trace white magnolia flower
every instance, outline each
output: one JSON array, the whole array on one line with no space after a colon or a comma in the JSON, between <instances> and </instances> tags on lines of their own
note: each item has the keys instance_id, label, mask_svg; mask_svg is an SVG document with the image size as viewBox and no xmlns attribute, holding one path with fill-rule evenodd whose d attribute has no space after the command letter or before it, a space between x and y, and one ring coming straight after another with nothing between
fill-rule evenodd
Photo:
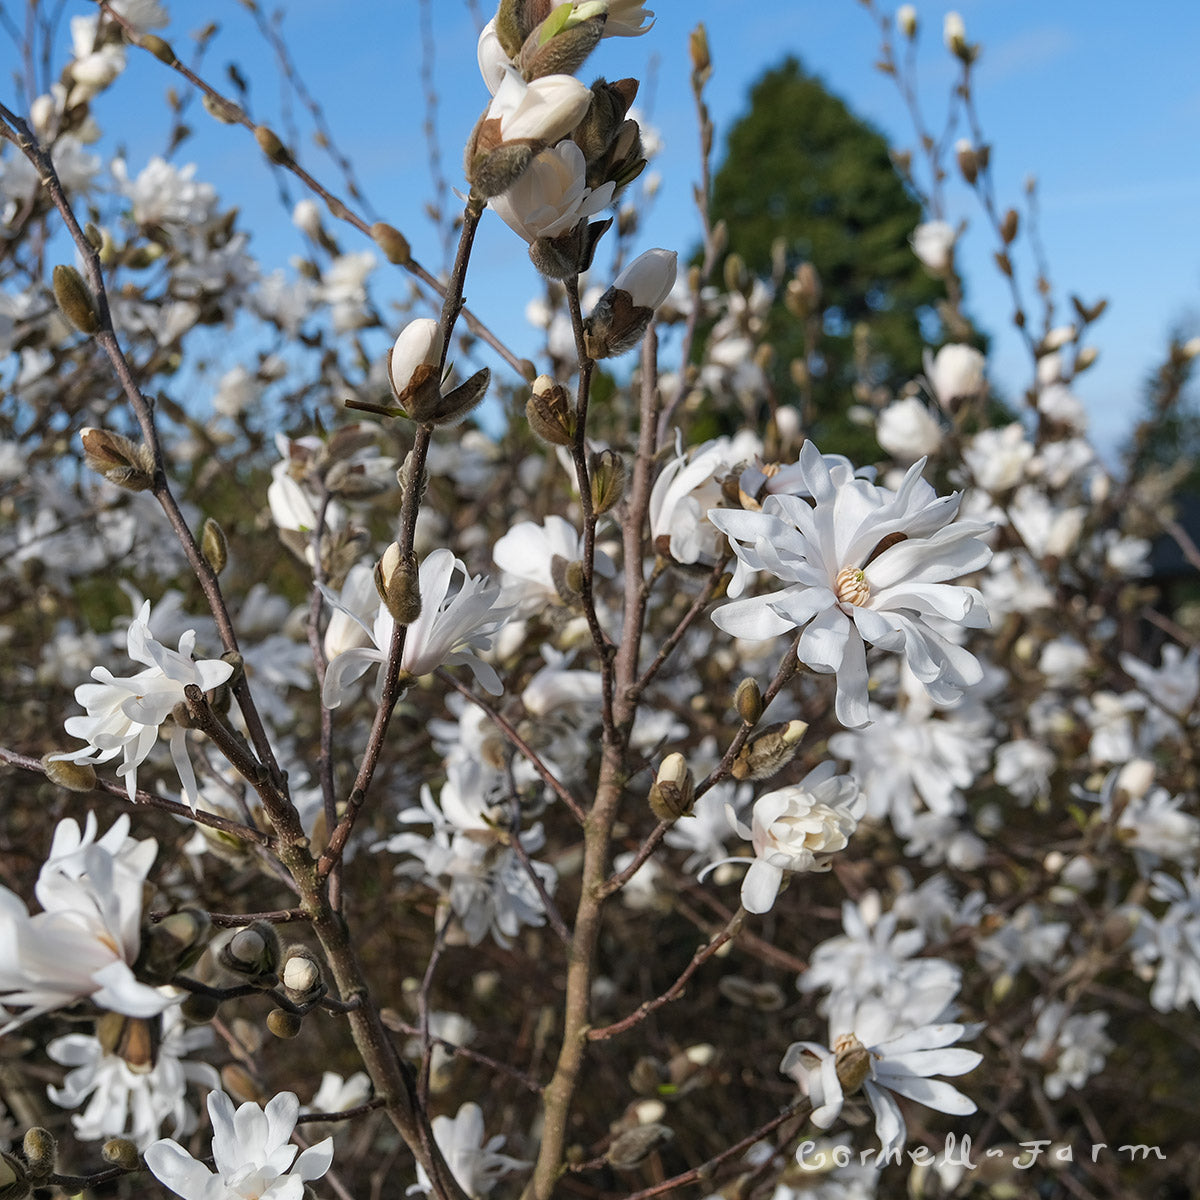
<instances>
[{"instance_id":1,"label":"white magnolia flower","mask_svg":"<svg viewBox=\"0 0 1200 1200\"><path fill-rule=\"evenodd\" d=\"M422 604L419 617L408 626L399 668L402 677L415 678L429 674L441 666L467 665L482 688L497 696L503 686L493 667L478 657L476 652L490 648L491 637L508 616L508 610L496 607L500 588L482 577L471 578L463 563L448 550L440 549L429 554L419 567L419 587ZM348 648L328 663L322 698L326 707L340 706L349 688L371 665L385 663L395 624L385 605L379 603L372 626L326 591L328 603L357 622L370 638L371 645ZM462 575L459 589L450 595L455 575Z\"/></svg>"},{"instance_id":2,"label":"white magnolia flower","mask_svg":"<svg viewBox=\"0 0 1200 1200\"><path fill-rule=\"evenodd\" d=\"M189 629L180 638L177 651L156 643L149 629L151 606L147 600L128 628L127 643L129 658L147 665L147 669L131 677L115 677L106 667L96 666L91 673L97 683L79 685L74 698L87 710L87 716L67 718L65 732L90 743L83 749L53 757L64 761L105 763L121 754L123 762L116 773L125 780L131 801L137 788L137 770L157 741L159 729L176 705L184 701L184 688L193 683L206 692L229 680L234 667L220 660L192 660L195 632ZM194 772L187 752L184 727L172 723L170 738L171 754L189 804L195 809L198 794Z\"/></svg>"},{"instance_id":3,"label":"white magnolia flower","mask_svg":"<svg viewBox=\"0 0 1200 1200\"><path fill-rule=\"evenodd\" d=\"M1028 804L1049 794L1049 778L1058 762L1053 751L1039 742L1028 739L1017 739L997 747L993 775L996 783L1005 788L1023 804Z\"/></svg>"},{"instance_id":4,"label":"white magnolia flower","mask_svg":"<svg viewBox=\"0 0 1200 1200\"><path fill-rule=\"evenodd\" d=\"M477 1200L491 1192L501 1175L530 1166L529 1162L516 1159L498 1152L506 1140L501 1134L486 1140L482 1111L476 1103L468 1102L461 1106L455 1117L441 1116L434 1118L431 1125L435 1141L452 1174L466 1193ZM406 1195L422 1194L435 1195L434 1189L424 1169L418 1164L417 1183L407 1189Z\"/></svg>"},{"instance_id":5,"label":"white magnolia flower","mask_svg":"<svg viewBox=\"0 0 1200 1200\"><path fill-rule=\"evenodd\" d=\"M657 309L669 295L675 283L677 271L677 252L655 247L644 252L628 264L620 273L612 285L613 290L623 290L629 294L634 307Z\"/></svg>"},{"instance_id":6,"label":"white magnolia flower","mask_svg":"<svg viewBox=\"0 0 1200 1200\"><path fill-rule=\"evenodd\" d=\"M833 854L845 848L857 824L858 785L851 776L835 775L835 765L831 762L816 767L801 782L764 794L753 805L750 828L735 819L732 808L727 808L727 816L740 836L751 841L756 855L742 883L741 902L749 913L769 912L778 894L785 872L828 871Z\"/></svg>"},{"instance_id":7,"label":"white magnolia flower","mask_svg":"<svg viewBox=\"0 0 1200 1200\"><path fill-rule=\"evenodd\" d=\"M945 275L950 269L953 262L953 251L958 232L947 221L935 220L918 225L912 234L911 243L914 253L924 266L934 275Z\"/></svg>"},{"instance_id":8,"label":"white magnolia flower","mask_svg":"<svg viewBox=\"0 0 1200 1200\"><path fill-rule=\"evenodd\" d=\"M572 76L561 74L546 75L527 83L515 68L506 68L486 113L485 121L499 121L499 142L504 143L527 141L553 144L570 134L583 118L591 104L592 94L590 88Z\"/></svg>"},{"instance_id":9,"label":"white magnolia flower","mask_svg":"<svg viewBox=\"0 0 1200 1200\"><path fill-rule=\"evenodd\" d=\"M875 997L859 1002L848 996L834 1006L829 1019L832 1048L801 1041L790 1046L779 1069L794 1078L808 1094L813 1106L812 1123L827 1130L839 1116L846 1095L862 1089L876 1116L876 1132L884 1156L895 1154L906 1143L907 1127L893 1092L941 1112L964 1116L977 1110L975 1103L952 1086L931 1076L966 1074L981 1062L982 1054L952 1045L975 1031L961 1024L939 1021L949 997L944 993L931 993L901 1012Z\"/></svg>"},{"instance_id":10,"label":"white magnolia flower","mask_svg":"<svg viewBox=\"0 0 1200 1200\"><path fill-rule=\"evenodd\" d=\"M173 998L136 980L131 967L139 955L143 886L157 850L156 841L128 839L129 817L123 814L99 840L95 815L89 812L83 831L72 818L59 822L48 858L41 870L34 891L43 911L31 915L17 895L0 886L0 1000L5 1006L28 1009L1 1029L0 1036L37 1015L89 998L98 1006L135 1017L150 1017L169 1007Z\"/></svg>"},{"instance_id":11,"label":"white magnolia flower","mask_svg":"<svg viewBox=\"0 0 1200 1200\"><path fill-rule=\"evenodd\" d=\"M1038 1014L1034 1031L1022 1047L1022 1055L1054 1067L1045 1077L1044 1088L1048 1097L1054 1100L1060 1099L1069 1087L1080 1089L1089 1078L1103 1070L1109 1052L1114 1048L1114 1044L1104 1031L1108 1018L1108 1013L1068 1014L1067 1006L1061 1002L1034 1001Z\"/></svg>"},{"instance_id":12,"label":"white magnolia flower","mask_svg":"<svg viewBox=\"0 0 1200 1200\"><path fill-rule=\"evenodd\" d=\"M1027 438L1021 425L1015 422L1001 428L980 430L963 450L963 458L974 484L993 494L1004 492L1019 484L1034 453L1034 448Z\"/></svg>"},{"instance_id":13,"label":"white magnolia flower","mask_svg":"<svg viewBox=\"0 0 1200 1200\"><path fill-rule=\"evenodd\" d=\"M1200 872L1185 873L1179 880L1160 871L1152 876L1151 898L1167 904L1166 911L1158 917L1137 909L1133 960L1140 965L1153 964L1153 982L1150 996L1151 1004L1161 1013L1184 1008L1189 1001L1200 1008Z\"/></svg>"},{"instance_id":14,"label":"white magnolia flower","mask_svg":"<svg viewBox=\"0 0 1200 1200\"><path fill-rule=\"evenodd\" d=\"M934 356L927 350L924 356L925 373L932 394L942 408L949 411L961 401L977 397L986 390L985 367L986 361L982 353L969 345L953 343L942 346Z\"/></svg>"},{"instance_id":15,"label":"white magnolia flower","mask_svg":"<svg viewBox=\"0 0 1200 1200\"><path fill-rule=\"evenodd\" d=\"M490 198L489 204L513 231L531 244L539 238L556 238L569 232L580 222L600 212L611 203L616 184L610 180L594 190L586 185L586 165L583 152L575 142L565 139L556 146L541 151L513 185L500 195Z\"/></svg>"},{"instance_id":16,"label":"white magnolia flower","mask_svg":"<svg viewBox=\"0 0 1200 1200\"><path fill-rule=\"evenodd\" d=\"M89 1034L70 1034L53 1040L46 1048L50 1059L70 1068L61 1087L48 1087L49 1098L63 1108L75 1109L92 1097L84 1110L71 1116L76 1137L85 1141L127 1136L141 1149L160 1136L162 1124L170 1119L172 1135L187 1135L196 1128L197 1115L185 1099L188 1082L212 1089L219 1087L219 1075L209 1064L183 1061L190 1052L213 1043L213 1033L209 1026L187 1026L178 1007L166 1009L150 1063L131 1063L114 1051L107 1050L99 1037Z\"/></svg>"},{"instance_id":17,"label":"white magnolia flower","mask_svg":"<svg viewBox=\"0 0 1200 1200\"><path fill-rule=\"evenodd\" d=\"M213 1127L212 1150L215 1173L171 1139L158 1140L146 1149L144 1158L152 1174L184 1200L301 1200L305 1182L322 1177L333 1162L332 1138L328 1138L297 1155L297 1147L289 1143L299 1114L299 1099L291 1092L279 1093L263 1108L249 1101L235 1110L231 1099L219 1089L208 1094L208 1109Z\"/></svg>"},{"instance_id":18,"label":"white magnolia flower","mask_svg":"<svg viewBox=\"0 0 1200 1200\"><path fill-rule=\"evenodd\" d=\"M1167 643L1162 646L1160 665L1157 669L1130 654L1121 654L1119 661L1121 666L1151 703L1177 717L1183 718L1192 712L1200 695L1200 648L1193 647L1186 655L1180 647L1172 643Z\"/></svg>"},{"instance_id":19,"label":"white magnolia flower","mask_svg":"<svg viewBox=\"0 0 1200 1200\"><path fill-rule=\"evenodd\" d=\"M943 432L941 425L921 400L914 395L892 402L879 415L876 426L876 438L880 446L902 463L908 464L937 453L942 444Z\"/></svg>"},{"instance_id":20,"label":"white magnolia flower","mask_svg":"<svg viewBox=\"0 0 1200 1200\"><path fill-rule=\"evenodd\" d=\"M496 22L494 16L484 26L479 36L477 44L477 59L481 75L490 93L494 95L501 84L507 71L515 70L516 66L505 52L496 31Z\"/></svg>"},{"instance_id":21,"label":"white magnolia flower","mask_svg":"<svg viewBox=\"0 0 1200 1200\"><path fill-rule=\"evenodd\" d=\"M516 524L497 541L493 549L493 559L503 572L503 601L514 606L515 616L526 617L548 605L562 605L565 599L555 579L556 573L570 563L582 561L584 551L583 534L562 516L550 515L539 525L527 520ZM595 573L606 578L614 576L615 568L610 558L598 550L594 560Z\"/></svg>"},{"instance_id":22,"label":"white magnolia flower","mask_svg":"<svg viewBox=\"0 0 1200 1200\"><path fill-rule=\"evenodd\" d=\"M818 672L837 676L836 715L843 724L853 728L868 723L866 643L903 652L908 666L936 703L949 703L982 678L982 669L975 657L934 628L932 621L947 620L969 628L986 628L989 619L978 590L944 582L986 565L992 553L979 537L987 528L978 522L954 522L962 496L939 497L921 477L922 462L913 465L896 492L832 471L811 441L804 444L799 462L814 505L795 496L769 495L760 512L713 509L708 519L726 534L742 565L752 570L766 570L788 585L780 592L733 601L713 613L714 624L732 636L759 641L801 627L797 657ZM736 596L744 585L737 575L728 590Z\"/></svg>"},{"instance_id":23,"label":"white magnolia flower","mask_svg":"<svg viewBox=\"0 0 1200 1200\"><path fill-rule=\"evenodd\" d=\"M649 11L641 0L606 0L607 19L603 31L602 37L620 36L625 37L640 36L649 31L655 22L653 11Z\"/></svg>"}]
</instances>

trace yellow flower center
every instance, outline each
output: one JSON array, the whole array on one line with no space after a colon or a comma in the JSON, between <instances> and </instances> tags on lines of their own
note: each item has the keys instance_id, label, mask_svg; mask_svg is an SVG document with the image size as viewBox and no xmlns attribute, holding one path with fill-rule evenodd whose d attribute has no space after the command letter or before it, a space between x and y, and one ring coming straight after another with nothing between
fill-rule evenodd
<instances>
[{"instance_id":1,"label":"yellow flower center","mask_svg":"<svg viewBox=\"0 0 1200 1200\"><path fill-rule=\"evenodd\" d=\"M860 606L864 605L870 596L870 588L865 578L865 573L862 569L853 567L845 567L838 574L835 580L835 591L839 602Z\"/></svg>"}]
</instances>

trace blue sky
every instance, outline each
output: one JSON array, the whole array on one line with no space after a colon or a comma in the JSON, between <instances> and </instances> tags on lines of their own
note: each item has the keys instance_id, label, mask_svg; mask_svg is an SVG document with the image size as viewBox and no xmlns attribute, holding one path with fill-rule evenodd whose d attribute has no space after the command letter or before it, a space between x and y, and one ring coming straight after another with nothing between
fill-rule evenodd
<instances>
[{"instance_id":1,"label":"blue sky","mask_svg":"<svg viewBox=\"0 0 1200 1200\"><path fill-rule=\"evenodd\" d=\"M1109 311L1093 332L1100 360L1079 382L1099 444L1111 452L1139 408L1141 383L1160 357L1170 327L1191 317L1191 332L1200 331L1200 244L1194 219L1200 204L1200 6L1189 0L1165 0L1139 12L1110 0L966 0L958 5L970 38L985 47L976 75L977 103L993 152L999 202L1019 204L1028 174L1039 180L1041 231L1063 320L1070 319L1069 294L1110 300ZM688 33L700 21L708 30L715 69L708 96L718 141L743 109L749 84L765 69L792 53L899 146L912 145L911 129L892 82L873 69L879 34L867 10L855 0L658 0L656 27L642 39L607 39L582 74L635 75L665 147L655 165L664 182L644 228L645 243L690 251L699 239L690 196L698 170L695 120L688 86ZM341 148L351 156L373 209L404 231L427 266L440 266L439 245L423 209L432 194L423 123L418 0L287 0L284 30L306 85L321 101ZM198 134L182 150L243 214L268 267L299 251L268 171L241 132L218 126L196 108L191 117ZM438 94L438 137L448 184L461 187L461 145L488 97L475 67L475 30L493 9L483 0L431 0ZM972 196L962 187L950 188L949 217L971 222L960 256L972 315L993 338L992 374L1001 392L1017 396L1028 382L1029 361L1008 323L1012 300L990 260L994 245ZM522 243L497 220L487 221L479 243L469 301L504 337L530 346L521 311L539 286ZM155 103L176 79L159 64L134 54L129 76L99 103L102 122L120 132L134 169L161 149L165 121ZM207 59L206 75L223 87L225 63L236 60L253 82L252 106L259 119L279 121L280 91L271 58L237 0L211 0L203 12L222 26ZM922 22L919 58L923 99L931 125L938 128L956 68L940 39L944 7L917 6ZM176 0L169 35L182 57L192 24L189 5ZM338 177L310 143L300 158L331 184ZM1031 312L1033 270L1022 238L1016 249ZM73 0L68 12L92 7Z\"/></svg>"}]
</instances>

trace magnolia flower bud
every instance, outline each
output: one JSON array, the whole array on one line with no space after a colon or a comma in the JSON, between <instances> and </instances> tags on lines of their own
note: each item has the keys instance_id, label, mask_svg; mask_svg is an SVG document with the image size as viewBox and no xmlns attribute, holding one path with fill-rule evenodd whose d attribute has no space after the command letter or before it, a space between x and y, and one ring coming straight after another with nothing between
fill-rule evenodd
<instances>
[{"instance_id":1,"label":"magnolia flower bud","mask_svg":"<svg viewBox=\"0 0 1200 1200\"><path fill-rule=\"evenodd\" d=\"M958 140L955 146L956 160L964 180L970 185L975 185L981 163L980 157L976 149L968 139L963 138Z\"/></svg>"},{"instance_id":2,"label":"magnolia flower bud","mask_svg":"<svg viewBox=\"0 0 1200 1200\"><path fill-rule=\"evenodd\" d=\"M49 1131L42 1127L34 1126L27 1130L23 1139L22 1148L29 1176L35 1180L44 1179L56 1171L58 1146L57 1141Z\"/></svg>"},{"instance_id":3,"label":"magnolia flower bud","mask_svg":"<svg viewBox=\"0 0 1200 1200\"><path fill-rule=\"evenodd\" d=\"M918 19L915 7L911 4L902 4L896 14L896 26L905 37L911 39L915 38L918 28Z\"/></svg>"},{"instance_id":4,"label":"magnolia flower bud","mask_svg":"<svg viewBox=\"0 0 1200 1200\"><path fill-rule=\"evenodd\" d=\"M216 997L193 993L185 997L181 1003L180 1008L182 1014L188 1022L199 1024L206 1023L214 1019L219 1009L220 1000Z\"/></svg>"},{"instance_id":5,"label":"magnolia flower bud","mask_svg":"<svg viewBox=\"0 0 1200 1200\"><path fill-rule=\"evenodd\" d=\"M439 322L431 318L418 318L408 323L400 333L387 357L388 372L393 392L401 405L409 415L414 415L414 409L428 407L440 399L440 374L444 339Z\"/></svg>"},{"instance_id":6,"label":"magnolia flower bud","mask_svg":"<svg viewBox=\"0 0 1200 1200\"><path fill-rule=\"evenodd\" d=\"M86 792L95 787L97 778L94 767L90 763L62 760L46 755L40 761L47 778L57 786L76 792Z\"/></svg>"},{"instance_id":7,"label":"magnolia flower bud","mask_svg":"<svg viewBox=\"0 0 1200 1200\"><path fill-rule=\"evenodd\" d=\"M255 129L255 139L260 149L270 161L279 164L285 164L291 161L292 155L277 134L266 125L257 125Z\"/></svg>"},{"instance_id":8,"label":"magnolia flower bud","mask_svg":"<svg viewBox=\"0 0 1200 1200\"><path fill-rule=\"evenodd\" d=\"M609 511L622 499L625 490L626 472L624 461L617 452L605 449L595 455L591 465L591 495L593 514L600 515Z\"/></svg>"},{"instance_id":9,"label":"magnolia flower bud","mask_svg":"<svg viewBox=\"0 0 1200 1200\"><path fill-rule=\"evenodd\" d=\"M152 487L154 478L154 463L152 454L147 447L121 435L91 427L85 427L80 434L85 453L85 462L89 468L104 476L108 481L126 490L143 491Z\"/></svg>"},{"instance_id":10,"label":"magnolia flower bud","mask_svg":"<svg viewBox=\"0 0 1200 1200\"><path fill-rule=\"evenodd\" d=\"M77 269L73 266L60 265L53 267L52 284L56 301L60 309L73 326L82 333L93 334L99 329L100 324L95 301L90 290Z\"/></svg>"},{"instance_id":11,"label":"magnolia flower bud","mask_svg":"<svg viewBox=\"0 0 1200 1200\"><path fill-rule=\"evenodd\" d=\"M289 994L290 998L300 1003L306 1002L324 990L320 963L305 946L293 946L288 949L280 978L283 986Z\"/></svg>"},{"instance_id":12,"label":"magnolia flower bud","mask_svg":"<svg viewBox=\"0 0 1200 1200\"><path fill-rule=\"evenodd\" d=\"M171 45L161 37L151 34L144 34L137 38L137 45L151 53L162 62L168 66L172 66L178 61Z\"/></svg>"},{"instance_id":13,"label":"magnolia flower bud","mask_svg":"<svg viewBox=\"0 0 1200 1200\"><path fill-rule=\"evenodd\" d=\"M286 1040L296 1037L300 1033L302 1026L302 1018L299 1014L290 1012L276 1007L267 1014L266 1023L268 1029L277 1039Z\"/></svg>"},{"instance_id":14,"label":"magnolia flower bud","mask_svg":"<svg viewBox=\"0 0 1200 1200\"><path fill-rule=\"evenodd\" d=\"M654 815L661 821L674 821L691 811L694 795L694 780L683 754L673 753L666 756L659 768L656 779L649 792L649 804Z\"/></svg>"},{"instance_id":15,"label":"magnolia flower bud","mask_svg":"<svg viewBox=\"0 0 1200 1200\"><path fill-rule=\"evenodd\" d=\"M677 267L677 254L671 250L655 249L644 253L627 266L600 299L584 324L585 343L589 355L595 359L613 357L633 348L642 338L656 309L669 294L675 282Z\"/></svg>"},{"instance_id":16,"label":"magnolia flower bud","mask_svg":"<svg viewBox=\"0 0 1200 1200\"><path fill-rule=\"evenodd\" d=\"M274 986L279 956L278 936L273 926L267 922L257 921L237 931L223 943L218 954L218 962L228 970L251 977L254 982L260 982L265 986Z\"/></svg>"},{"instance_id":17,"label":"magnolia flower bud","mask_svg":"<svg viewBox=\"0 0 1200 1200\"><path fill-rule=\"evenodd\" d=\"M212 517L205 519L202 531L201 550L203 556L215 574L219 575L228 562L228 543L222 528Z\"/></svg>"},{"instance_id":18,"label":"magnolia flower bud","mask_svg":"<svg viewBox=\"0 0 1200 1200\"><path fill-rule=\"evenodd\" d=\"M656 248L645 252L628 264L613 283L612 288L627 292L633 305L637 307L656 309L670 293L675 283L677 272L677 252Z\"/></svg>"},{"instance_id":19,"label":"magnolia flower bud","mask_svg":"<svg viewBox=\"0 0 1200 1200\"><path fill-rule=\"evenodd\" d=\"M396 622L406 626L417 619L421 611L421 600L419 588L419 570L415 554L402 555L398 543L391 543L376 566L374 572L375 587L381 599Z\"/></svg>"},{"instance_id":20,"label":"magnolia flower bud","mask_svg":"<svg viewBox=\"0 0 1200 1200\"><path fill-rule=\"evenodd\" d=\"M394 227L384 222L376 222L370 228L371 237L384 253L390 263L406 266L411 260L411 247L407 239Z\"/></svg>"},{"instance_id":21,"label":"magnolia flower bud","mask_svg":"<svg viewBox=\"0 0 1200 1200\"><path fill-rule=\"evenodd\" d=\"M969 47L966 40L965 25L963 19L957 11L951 11L945 14L944 21L943 34L946 47L953 53L961 58Z\"/></svg>"},{"instance_id":22,"label":"magnolia flower bud","mask_svg":"<svg viewBox=\"0 0 1200 1200\"><path fill-rule=\"evenodd\" d=\"M1074 370L1077 375L1086 370L1094 364L1098 357L1098 351L1096 347L1089 345L1079 349L1074 362Z\"/></svg>"},{"instance_id":23,"label":"magnolia flower bud","mask_svg":"<svg viewBox=\"0 0 1200 1200\"><path fill-rule=\"evenodd\" d=\"M731 767L731 773L738 781L753 780L757 781L770 778L795 757L808 726L804 721L793 720L788 722L770 726L742 748Z\"/></svg>"},{"instance_id":24,"label":"magnolia flower bud","mask_svg":"<svg viewBox=\"0 0 1200 1200\"><path fill-rule=\"evenodd\" d=\"M136 1145L127 1138L119 1137L110 1139L104 1143L101 1149L101 1155L105 1161L128 1171L138 1170L140 1164L139 1155Z\"/></svg>"},{"instance_id":25,"label":"magnolia flower bud","mask_svg":"<svg viewBox=\"0 0 1200 1200\"><path fill-rule=\"evenodd\" d=\"M293 210L292 217L293 224L309 237L315 240L323 233L319 206L312 200L307 198L298 201Z\"/></svg>"},{"instance_id":26,"label":"magnolia flower bud","mask_svg":"<svg viewBox=\"0 0 1200 1200\"><path fill-rule=\"evenodd\" d=\"M674 1137L673 1131L667 1126L655 1123L638 1126L619 1135L610 1146L605 1156L606 1161L615 1168L624 1170L636 1167Z\"/></svg>"},{"instance_id":27,"label":"magnolia flower bud","mask_svg":"<svg viewBox=\"0 0 1200 1200\"><path fill-rule=\"evenodd\" d=\"M167 984L180 971L192 965L204 950L211 923L206 912L195 909L183 909L144 929L142 935L142 946L137 965L139 977L155 984Z\"/></svg>"},{"instance_id":28,"label":"magnolia flower bud","mask_svg":"<svg viewBox=\"0 0 1200 1200\"><path fill-rule=\"evenodd\" d=\"M734 699L734 707L745 724L754 725L761 718L763 711L763 699L759 685L751 676L742 680L736 691Z\"/></svg>"},{"instance_id":29,"label":"magnolia flower bud","mask_svg":"<svg viewBox=\"0 0 1200 1200\"><path fill-rule=\"evenodd\" d=\"M534 381L532 394L526 405L526 415L531 429L535 435L550 444L565 446L573 444L575 431L575 414L566 390L547 375L541 375Z\"/></svg>"}]
</instances>

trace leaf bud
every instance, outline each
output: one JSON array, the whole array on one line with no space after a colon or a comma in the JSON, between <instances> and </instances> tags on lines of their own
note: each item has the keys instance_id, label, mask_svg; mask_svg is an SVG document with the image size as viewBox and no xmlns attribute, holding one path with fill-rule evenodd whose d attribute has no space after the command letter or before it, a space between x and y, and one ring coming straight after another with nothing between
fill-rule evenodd
<instances>
[{"instance_id":1,"label":"leaf bud","mask_svg":"<svg viewBox=\"0 0 1200 1200\"><path fill-rule=\"evenodd\" d=\"M711 59L705 24L699 23L689 36L689 54L694 75L707 79L708 75L711 71Z\"/></svg>"},{"instance_id":2,"label":"leaf bud","mask_svg":"<svg viewBox=\"0 0 1200 1200\"><path fill-rule=\"evenodd\" d=\"M22 1149L28 1174L34 1181L46 1178L55 1172L57 1165L58 1144L53 1135L43 1127L35 1126L28 1129L24 1135Z\"/></svg>"},{"instance_id":3,"label":"leaf bud","mask_svg":"<svg viewBox=\"0 0 1200 1200\"><path fill-rule=\"evenodd\" d=\"M256 141L260 149L269 160L278 164L286 164L292 161L292 156L290 152L278 136L269 127L260 124L256 126L254 132Z\"/></svg>"},{"instance_id":4,"label":"leaf bud","mask_svg":"<svg viewBox=\"0 0 1200 1200\"><path fill-rule=\"evenodd\" d=\"M290 998L299 1003L305 1003L324 991L324 983L322 977L321 965L312 952L302 945L288 947L281 975L281 981Z\"/></svg>"},{"instance_id":5,"label":"leaf bud","mask_svg":"<svg viewBox=\"0 0 1200 1200\"><path fill-rule=\"evenodd\" d=\"M201 553L215 574L219 575L228 562L228 543L222 528L215 519L210 517L205 519L202 530Z\"/></svg>"},{"instance_id":6,"label":"leaf bud","mask_svg":"<svg viewBox=\"0 0 1200 1200\"><path fill-rule=\"evenodd\" d=\"M61 264L54 267L52 274L52 286L56 301L61 311L75 329L89 335L94 334L100 326L95 299L80 273L75 267Z\"/></svg>"},{"instance_id":7,"label":"leaf bud","mask_svg":"<svg viewBox=\"0 0 1200 1200\"><path fill-rule=\"evenodd\" d=\"M413 416L414 420L440 427L456 424L481 402L490 384L490 369L485 367L476 372L463 383L441 397L428 413L423 417L414 412Z\"/></svg>"},{"instance_id":8,"label":"leaf bud","mask_svg":"<svg viewBox=\"0 0 1200 1200\"><path fill-rule=\"evenodd\" d=\"M541 375L534 381L532 394L526 405L526 416L533 434L552 445L568 446L574 443L575 417L566 389L547 375Z\"/></svg>"},{"instance_id":9,"label":"leaf bud","mask_svg":"<svg viewBox=\"0 0 1200 1200\"><path fill-rule=\"evenodd\" d=\"M93 766L86 762L75 762L47 755L42 758L41 764L47 778L57 786L76 792L86 792L95 787L97 776Z\"/></svg>"},{"instance_id":10,"label":"leaf bud","mask_svg":"<svg viewBox=\"0 0 1200 1200\"><path fill-rule=\"evenodd\" d=\"M742 721L750 725L756 724L763 714L763 698L757 681L751 677L746 677L739 684L735 694L734 703L735 708Z\"/></svg>"},{"instance_id":11,"label":"leaf bud","mask_svg":"<svg viewBox=\"0 0 1200 1200\"><path fill-rule=\"evenodd\" d=\"M178 61L171 45L161 37L151 34L145 34L137 39L137 45L152 54L163 63L169 66L173 65Z\"/></svg>"},{"instance_id":12,"label":"leaf bud","mask_svg":"<svg viewBox=\"0 0 1200 1200\"><path fill-rule=\"evenodd\" d=\"M290 1012L279 1008L273 1008L268 1014L266 1020L267 1027L273 1036L282 1040L287 1040L295 1037L300 1033L302 1026L302 1018L299 1014Z\"/></svg>"},{"instance_id":13,"label":"leaf bud","mask_svg":"<svg viewBox=\"0 0 1200 1200\"><path fill-rule=\"evenodd\" d=\"M128 1171L138 1170L140 1165L138 1150L134 1143L126 1137L116 1137L105 1142L100 1150L104 1161Z\"/></svg>"},{"instance_id":14,"label":"leaf bud","mask_svg":"<svg viewBox=\"0 0 1200 1200\"><path fill-rule=\"evenodd\" d=\"M268 988L277 982L275 974L279 958L279 945L278 936L273 926L267 922L257 921L238 930L223 942L218 953L218 962L228 970L248 977Z\"/></svg>"},{"instance_id":15,"label":"leaf bud","mask_svg":"<svg viewBox=\"0 0 1200 1200\"><path fill-rule=\"evenodd\" d=\"M153 456L147 447L121 435L93 427L85 427L80 434L87 466L118 487L135 492L146 490L153 486L154 474Z\"/></svg>"},{"instance_id":16,"label":"leaf bud","mask_svg":"<svg viewBox=\"0 0 1200 1200\"><path fill-rule=\"evenodd\" d=\"M1009 208L1005 213L1000 226L1000 235L1005 244L1011 244L1016 238L1019 228L1019 214L1015 209Z\"/></svg>"},{"instance_id":17,"label":"leaf bud","mask_svg":"<svg viewBox=\"0 0 1200 1200\"><path fill-rule=\"evenodd\" d=\"M663 759L649 793L649 803L654 815L663 821L674 821L691 811L694 797L694 779L683 755L675 751Z\"/></svg>"},{"instance_id":18,"label":"leaf bud","mask_svg":"<svg viewBox=\"0 0 1200 1200\"><path fill-rule=\"evenodd\" d=\"M407 239L391 225L381 221L373 224L370 230L371 237L380 248L390 263L405 266L411 262L411 247Z\"/></svg>"},{"instance_id":19,"label":"leaf bud","mask_svg":"<svg viewBox=\"0 0 1200 1200\"><path fill-rule=\"evenodd\" d=\"M769 727L742 748L731 767L731 774L739 781L760 781L772 777L796 756L800 743L808 727L807 723L799 720L792 720Z\"/></svg>"},{"instance_id":20,"label":"leaf bud","mask_svg":"<svg viewBox=\"0 0 1200 1200\"><path fill-rule=\"evenodd\" d=\"M392 542L376 565L374 571L374 579L377 592L395 621L401 625L408 625L417 619L421 611L421 599L419 587L419 569L415 554L402 555L399 545Z\"/></svg>"},{"instance_id":21,"label":"leaf bud","mask_svg":"<svg viewBox=\"0 0 1200 1200\"><path fill-rule=\"evenodd\" d=\"M23 1200L31 1194L31 1188L24 1164L14 1155L0 1151L0 1200Z\"/></svg>"},{"instance_id":22,"label":"leaf bud","mask_svg":"<svg viewBox=\"0 0 1200 1200\"><path fill-rule=\"evenodd\" d=\"M623 460L617 452L610 449L606 449L597 453L593 458L591 465L591 499L593 513L598 516L609 511L618 504L624 495L626 480L626 468Z\"/></svg>"},{"instance_id":23,"label":"leaf bud","mask_svg":"<svg viewBox=\"0 0 1200 1200\"><path fill-rule=\"evenodd\" d=\"M665 1125L656 1123L635 1127L619 1135L610 1146L605 1156L606 1161L615 1168L622 1170L632 1169L638 1166L674 1137L673 1131Z\"/></svg>"}]
</instances>

